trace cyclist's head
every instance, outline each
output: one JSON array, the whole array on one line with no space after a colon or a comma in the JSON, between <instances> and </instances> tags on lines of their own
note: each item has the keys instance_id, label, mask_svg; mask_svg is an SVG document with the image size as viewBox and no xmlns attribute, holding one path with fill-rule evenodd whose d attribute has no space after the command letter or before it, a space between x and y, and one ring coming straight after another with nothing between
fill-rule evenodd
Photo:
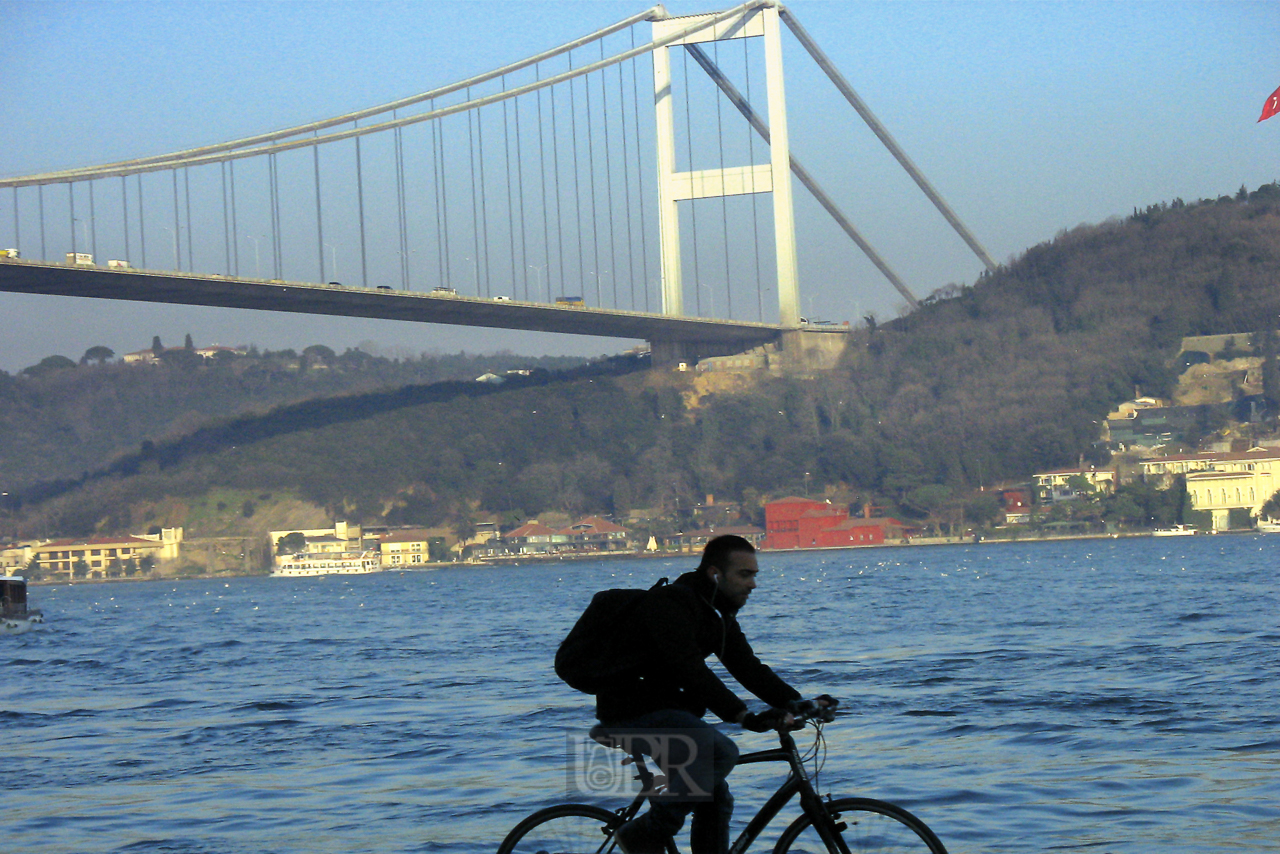
<instances>
[{"instance_id":1,"label":"cyclist's head","mask_svg":"<svg viewBox=\"0 0 1280 854\"><path fill-rule=\"evenodd\" d=\"M704 573L715 583L718 593L733 609L739 609L744 605L755 587L758 568L754 547L745 539L732 535L724 535L710 540L704 550L699 570Z\"/></svg>"},{"instance_id":2,"label":"cyclist's head","mask_svg":"<svg viewBox=\"0 0 1280 854\"><path fill-rule=\"evenodd\" d=\"M736 535L727 534L715 537L708 542L704 549L698 569L702 571L712 568L722 571L729 567L730 557L733 553L741 553L754 554L756 550L752 544L744 538Z\"/></svg>"}]
</instances>

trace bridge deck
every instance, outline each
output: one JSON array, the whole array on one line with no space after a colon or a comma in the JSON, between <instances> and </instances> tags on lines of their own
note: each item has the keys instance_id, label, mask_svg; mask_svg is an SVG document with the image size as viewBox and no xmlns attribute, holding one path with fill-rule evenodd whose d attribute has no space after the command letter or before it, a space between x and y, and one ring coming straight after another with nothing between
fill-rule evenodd
<instances>
[{"instance_id":1,"label":"bridge deck","mask_svg":"<svg viewBox=\"0 0 1280 854\"><path fill-rule=\"evenodd\" d=\"M717 349L746 349L779 339L784 327L769 324L684 317L608 309L580 308L462 296L293 282L232 278L216 275L85 266L77 267L20 260L0 259L0 292L81 297L292 312L537 331L713 346Z\"/></svg>"}]
</instances>

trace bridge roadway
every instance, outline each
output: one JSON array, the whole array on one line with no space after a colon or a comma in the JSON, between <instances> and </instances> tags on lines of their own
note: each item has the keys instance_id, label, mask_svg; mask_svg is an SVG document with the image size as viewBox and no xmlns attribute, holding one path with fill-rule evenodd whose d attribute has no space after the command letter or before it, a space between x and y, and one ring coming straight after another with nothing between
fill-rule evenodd
<instances>
[{"instance_id":1,"label":"bridge roadway","mask_svg":"<svg viewBox=\"0 0 1280 854\"><path fill-rule=\"evenodd\" d=\"M16 259L0 259L0 292L109 299L374 318L416 322L500 328L648 340L657 362L735 353L778 340L787 329L771 324L671 316L643 312L561 306L446 294L240 278L206 274L52 264Z\"/></svg>"}]
</instances>

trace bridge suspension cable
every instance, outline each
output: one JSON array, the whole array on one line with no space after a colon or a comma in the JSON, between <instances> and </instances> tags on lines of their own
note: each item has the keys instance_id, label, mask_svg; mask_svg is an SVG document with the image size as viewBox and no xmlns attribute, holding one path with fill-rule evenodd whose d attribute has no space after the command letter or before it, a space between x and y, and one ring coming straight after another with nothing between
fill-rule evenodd
<instances>
[{"instance_id":1,"label":"bridge suspension cable","mask_svg":"<svg viewBox=\"0 0 1280 854\"><path fill-rule=\"evenodd\" d=\"M801 44L842 94L950 224L990 271L994 271L997 266L983 247L902 149L893 137L848 83L836 67L785 6L779 6L780 16Z\"/></svg>"},{"instance_id":2,"label":"bridge suspension cable","mask_svg":"<svg viewBox=\"0 0 1280 854\"><path fill-rule=\"evenodd\" d=\"M350 123L357 118L387 112L387 105L283 131L183 152L92 167L10 178L0 178L0 188L75 182L122 175L160 171L274 154L356 138L474 110L579 78L647 53L734 18L756 8L770 4L770 0L751 0L742 5L714 14L648 43L583 66L515 88L417 114L320 136L264 145L256 143L282 139L321 128ZM537 56L552 57L644 19L658 11L665 18L665 11L660 5L640 15ZM500 75L498 71L489 73L405 100L416 104L431 97L468 89L477 81L489 81ZM539 60L533 57L506 67L507 71L523 68Z\"/></svg>"}]
</instances>

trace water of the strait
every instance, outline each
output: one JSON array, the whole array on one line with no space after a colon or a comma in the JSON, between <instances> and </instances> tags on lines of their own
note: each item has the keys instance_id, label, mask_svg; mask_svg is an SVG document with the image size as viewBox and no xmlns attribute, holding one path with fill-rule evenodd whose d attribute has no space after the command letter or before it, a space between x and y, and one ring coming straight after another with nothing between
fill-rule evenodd
<instances>
[{"instance_id":1,"label":"water of the strait","mask_svg":"<svg viewBox=\"0 0 1280 854\"><path fill-rule=\"evenodd\" d=\"M685 560L618 560L291 580L261 578L40 586L31 593L49 620L42 632L0 637L2 837L6 849L28 852L387 852L490 852L523 814L566 798L568 742L591 724L589 699L559 684L550 670L554 647L595 589L639 585L693 566ZM741 619L761 656L807 694L829 692L843 698L845 715L828 727L823 789L898 801L926 820L954 853L1074 850L1120 854L1197 854L1280 851L1280 535L1198 537L858 550L762 555L761 583ZM776 768L756 765L733 774L738 819L745 819L778 781ZM770 738L734 730L744 750L768 747Z\"/></svg>"}]
</instances>

